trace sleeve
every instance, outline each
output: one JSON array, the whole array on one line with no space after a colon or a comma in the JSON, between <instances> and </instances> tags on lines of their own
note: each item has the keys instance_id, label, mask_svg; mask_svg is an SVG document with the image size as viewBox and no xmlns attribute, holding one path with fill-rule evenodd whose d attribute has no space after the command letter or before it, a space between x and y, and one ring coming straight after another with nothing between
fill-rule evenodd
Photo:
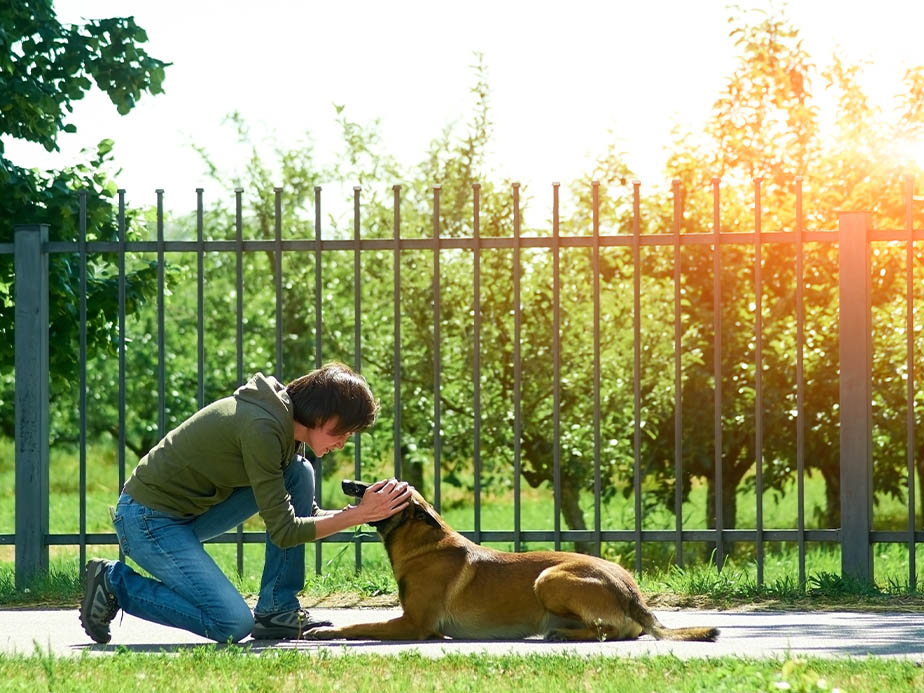
<instances>
[{"instance_id":1,"label":"sleeve","mask_svg":"<svg viewBox=\"0 0 924 693\"><path fill-rule=\"evenodd\" d=\"M336 514L340 511L332 510L328 510L320 508L316 501L313 501L312 511L311 513L313 517L322 517L331 516Z\"/></svg>"},{"instance_id":2,"label":"sleeve","mask_svg":"<svg viewBox=\"0 0 924 693\"><path fill-rule=\"evenodd\" d=\"M272 421L256 420L242 434L242 453L245 470L254 492L258 511L264 521L270 540L281 548L289 548L315 539L316 531L314 517L297 517L284 483L283 468L291 441L285 441L278 427Z\"/></svg>"}]
</instances>

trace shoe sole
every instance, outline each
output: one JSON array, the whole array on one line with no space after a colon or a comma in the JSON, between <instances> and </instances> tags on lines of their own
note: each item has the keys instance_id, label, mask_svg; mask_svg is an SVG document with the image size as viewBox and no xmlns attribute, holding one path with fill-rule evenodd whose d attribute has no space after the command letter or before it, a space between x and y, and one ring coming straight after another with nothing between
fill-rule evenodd
<instances>
[{"instance_id":1,"label":"shoe sole","mask_svg":"<svg viewBox=\"0 0 924 693\"><path fill-rule=\"evenodd\" d=\"M281 627L274 628L260 627L255 627L251 635L254 640L307 640L312 638L306 637L308 631L316 627L328 627L334 625L330 622L326 621L308 622L305 628L297 635L289 629L284 629Z\"/></svg>"}]
</instances>

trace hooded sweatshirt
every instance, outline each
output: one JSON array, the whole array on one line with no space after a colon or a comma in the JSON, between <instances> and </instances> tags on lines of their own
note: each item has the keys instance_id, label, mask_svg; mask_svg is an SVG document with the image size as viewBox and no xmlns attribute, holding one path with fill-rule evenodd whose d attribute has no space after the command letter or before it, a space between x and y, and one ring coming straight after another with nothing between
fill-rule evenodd
<instances>
[{"instance_id":1,"label":"hooded sweatshirt","mask_svg":"<svg viewBox=\"0 0 924 693\"><path fill-rule=\"evenodd\" d=\"M141 504L180 518L195 517L227 499L236 488L252 486L259 513L264 520L271 542L282 548L288 548L315 539L314 518L296 516L284 483L283 471L295 454L293 406L284 386L275 379L258 373L232 395L209 404L171 431L143 457L124 487L124 491Z\"/></svg>"}]
</instances>

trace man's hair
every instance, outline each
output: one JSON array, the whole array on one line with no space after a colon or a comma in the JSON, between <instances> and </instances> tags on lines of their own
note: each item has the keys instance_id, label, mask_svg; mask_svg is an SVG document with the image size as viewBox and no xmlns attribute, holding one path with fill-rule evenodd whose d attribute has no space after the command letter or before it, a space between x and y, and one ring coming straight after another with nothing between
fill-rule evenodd
<instances>
[{"instance_id":1,"label":"man's hair","mask_svg":"<svg viewBox=\"0 0 924 693\"><path fill-rule=\"evenodd\" d=\"M292 402L295 421L310 428L319 427L336 416L338 423L334 435L361 431L373 425L380 408L364 377L342 363L331 362L292 381L285 388Z\"/></svg>"}]
</instances>

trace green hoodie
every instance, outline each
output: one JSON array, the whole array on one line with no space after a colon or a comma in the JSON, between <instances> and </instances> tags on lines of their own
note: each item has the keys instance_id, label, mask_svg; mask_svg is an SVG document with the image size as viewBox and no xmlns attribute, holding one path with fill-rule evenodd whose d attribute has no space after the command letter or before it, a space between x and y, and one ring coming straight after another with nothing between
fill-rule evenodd
<instances>
[{"instance_id":1,"label":"green hoodie","mask_svg":"<svg viewBox=\"0 0 924 693\"><path fill-rule=\"evenodd\" d=\"M138 502L153 509L183 518L196 517L228 498L234 489L252 486L258 509L272 542L283 549L313 540L316 535L313 517L296 517L284 484L283 471L293 458L295 450L292 403L283 385L275 379L258 373L232 395L209 404L171 431L142 458L123 490Z\"/></svg>"}]
</instances>

